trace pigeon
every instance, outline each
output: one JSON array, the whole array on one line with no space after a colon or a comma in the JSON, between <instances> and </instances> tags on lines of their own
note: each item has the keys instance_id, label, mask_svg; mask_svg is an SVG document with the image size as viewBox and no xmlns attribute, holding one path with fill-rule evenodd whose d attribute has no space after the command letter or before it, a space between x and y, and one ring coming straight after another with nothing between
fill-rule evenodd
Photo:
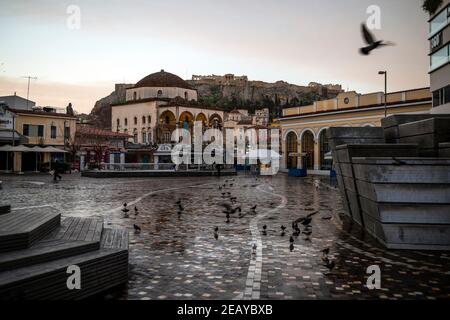
<instances>
[{"instance_id":1,"label":"pigeon","mask_svg":"<svg viewBox=\"0 0 450 320\"><path fill-rule=\"evenodd\" d=\"M307 226L311 224L312 220L312 219L311 217L308 217L304 218L302 222L301 221L302 225Z\"/></svg>"},{"instance_id":2,"label":"pigeon","mask_svg":"<svg viewBox=\"0 0 450 320\"><path fill-rule=\"evenodd\" d=\"M391 46L395 45L391 42L377 41L372 33L370 32L365 24L362 24L362 34L367 46L360 49L360 53L363 55L370 55L370 53L374 50L379 48L383 46Z\"/></svg>"},{"instance_id":3,"label":"pigeon","mask_svg":"<svg viewBox=\"0 0 450 320\"><path fill-rule=\"evenodd\" d=\"M251 210L254 211L256 210L257 206L258 205L253 205L255 206L251 207Z\"/></svg>"},{"instance_id":4,"label":"pigeon","mask_svg":"<svg viewBox=\"0 0 450 320\"><path fill-rule=\"evenodd\" d=\"M283 225L282 224L281 229L284 233L287 228Z\"/></svg>"},{"instance_id":5,"label":"pigeon","mask_svg":"<svg viewBox=\"0 0 450 320\"><path fill-rule=\"evenodd\" d=\"M293 252L295 247L294 248L294 244L292 242L290 245L290 252Z\"/></svg>"},{"instance_id":6,"label":"pigeon","mask_svg":"<svg viewBox=\"0 0 450 320\"><path fill-rule=\"evenodd\" d=\"M291 236L290 238L290 242L291 244L295 242L294 238Z\"/></svg>"},{"instance_id":7,"label":"pigeon","mask_svg":"<svg viewBox=\"0 0 450 320\"><path fill-rule=\"evenodd\" d=\"M253 244L253 252L256 253L257 249L257 244Z\"/></svg>"},{"instance_id":8,"label":"pigeon","mask_svg":"<svg viewBox=\"0 0 450 320\"><path fill-rule=\"evenodd\" d=\"M264 225L263 228L264 231L268 230L267 229L267 225Z\"/></svg>"},{"instance_id":9,"label":"pigeon","mask_svg":"<svg viewBox=\"0 0 450 320\"><path fill-rule=\"evenodd\" d=\"M215 227L214 232L217 233L218 233L219 229L219 227Z\"/></svg>"},{"instance_id":10,"label":"pigeon","mask_svg":"<svg viewBox=\"0 0 450 320\"><path fill-rule=\"evenodd\" d=\"M134 208L135 216L139 215L139 212L137 207L135 206Z\"/></svg>"},{"instance_id":11,"label":"pigeon","mask_svg":"<svg viewBox=\"0 0 450 320\"><path fill-rule=\"evenodd\" d=\"M218 233L214 233L214 236L215 240L218 240L219 236Z\"/></svg>"},{"instance_id":12,"label":"pigeon","mask_svg":"<svg viewBox=\"0 0 450 320\"><path fill-rule=\"evenodd\" d=\"M328 248L326 248L322 250L322 252L324 255L328 255L330 253L330 249Z\"/></svg>"},{"instance_id":13,"label":"pigeon","mask_svg":"<svg viewBox=\"0 0 450 320\"><path fill-rule=\"evenodd\" d=\"M327 260L325 264L324 263L324 267L325 267L331 272L335 267L335 262L333 261Z\"/></svg>"},{"instance_id":14,"label":"pigeon","mask_svg":"<svg viewBox=\"0 0 450 320\"><path fill-rule=\"evenodd\" d=\"M140 233L141 231L141 229L138 225L134 224L133 226L136 233Z\"/></svg>"}]
</instances>

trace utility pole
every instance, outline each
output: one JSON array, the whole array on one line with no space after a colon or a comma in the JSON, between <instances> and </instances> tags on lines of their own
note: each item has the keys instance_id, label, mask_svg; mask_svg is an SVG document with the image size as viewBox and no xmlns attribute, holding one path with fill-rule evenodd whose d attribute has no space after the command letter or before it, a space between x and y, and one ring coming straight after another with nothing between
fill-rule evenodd
<instances>
[{"instance_id":1,"label":"utility pole","mask_svg":"<svg viewBox=\"0 0 450 320\"><path fill-rule=\"evenodd\" d=\"M31 80L35 80L39 79L37 77L25 76L21 78L23 78L28 79L27 94L27 104L26 102L27 110L28 110L29 99L30 85Z\"/></svg>"}]
</instances>

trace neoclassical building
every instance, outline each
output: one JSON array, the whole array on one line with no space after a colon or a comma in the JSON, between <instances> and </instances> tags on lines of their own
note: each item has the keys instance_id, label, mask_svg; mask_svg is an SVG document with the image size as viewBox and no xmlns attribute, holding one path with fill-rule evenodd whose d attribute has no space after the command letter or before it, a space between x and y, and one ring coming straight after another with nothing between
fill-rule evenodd
<instances>
[{"instance_id":1,"label":"neoclassical building","mask_svg":"<svg viewBox=\"0 0 450 320\"><path fill-rule=\"evenodd\" d=\"M282 154L283 158L280 165L283 170L302 168L303 164L314 173L328 174L332 164L325 156L330 151L325 131L330 127L352 127L381 126L381 119L385 117L384 104L384 93L379 92L361 95L353 91L341 93L334 99L318 101L311 105L284 109L280 122L282 142ZM430 88L417 89L391 93L387 94L387 114L429 113L432 106Z\"/></svg>"},{"instance_id":2,"label":"neoclassical building","mask_svg":"<svg viewBox=\"0 0 450 320\"><path fill-rule=\"evenodd\" d=\"M177 128L193 129L194 121L202 121L204 128L223 127L224 111L199 104L197 91L181 78L168 72L162 70L147 76L126 91L126 101L119 104L112 105L112 127L115 132L127 133L133 137L130 142L143 145L170 144L172 132Z\"/></svg>"}]
</instances>

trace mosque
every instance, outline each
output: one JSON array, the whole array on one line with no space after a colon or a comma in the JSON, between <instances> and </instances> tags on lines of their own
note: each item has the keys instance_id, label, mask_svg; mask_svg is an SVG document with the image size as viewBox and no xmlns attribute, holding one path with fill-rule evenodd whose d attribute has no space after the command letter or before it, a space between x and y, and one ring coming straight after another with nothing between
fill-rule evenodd
<instances>
[{"instance_id":1,"label":"mosque","mask_svg":"<svg viewBox=\"0 0 450 320\"><path fill-rule=\"evenodd\" d=\"M145 77L132 87L126 90L126 100L122 103L112 105L112 131L132 135L132 146L128 149L127 162L146 163L159 163L164 159L169 162L167 148L171 143L171 134L177 128L184 128L193 131L194 121L202 121L204 129L213 128L223 128L224 114L222 110L202 105L198 101L198 91L177 75L162 70ZM153 152L156 146L158 151Z\"/></svg>"}]
</instances>

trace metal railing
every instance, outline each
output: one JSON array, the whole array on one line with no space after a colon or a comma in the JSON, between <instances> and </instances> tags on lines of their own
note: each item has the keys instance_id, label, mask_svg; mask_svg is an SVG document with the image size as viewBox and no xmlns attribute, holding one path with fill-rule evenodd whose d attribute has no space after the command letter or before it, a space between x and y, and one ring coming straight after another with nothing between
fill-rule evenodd
<instances>
[{"instance_id":1,"label":"metal railing","mask_svg":"<svg viewBox=\"0 0 450 320\"><path fill-rule=\"evenodd\" d=\"M176 165L172 163L126 163L122 164L118 163L101 163L100 168L95 170L108 171L165 171L169 172L188 171L217 171L216 165L208 165L204 164L200 165ZM234 170L234 165L222 165L220 170Z\"/></svg>"}]
</instances>

